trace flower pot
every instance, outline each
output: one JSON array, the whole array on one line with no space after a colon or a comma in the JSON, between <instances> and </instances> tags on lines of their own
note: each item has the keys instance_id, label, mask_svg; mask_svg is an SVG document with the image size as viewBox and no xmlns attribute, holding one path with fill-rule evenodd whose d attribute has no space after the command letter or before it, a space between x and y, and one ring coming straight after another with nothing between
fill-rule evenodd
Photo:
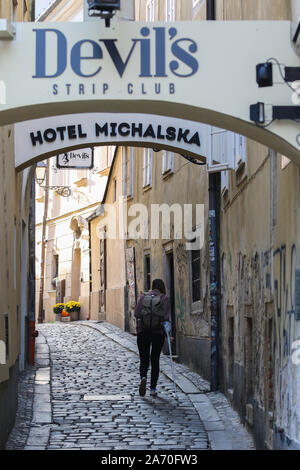
<instances>
[{"instance_id":1,"label":"flower pot","mask_svg":"<svg viewBox=\"0 0 300 470\"><path fill-rule=\"evenodd\" d=\"M61 322L70 322L71 320L70 316L62 316L61 318Z\"/></svg>"},{"instance_id":2,"label":"flower pot","mask_svg":"<svg viewBox=\"0 0 300 470\"><path fill-rule=\"evenodd\" d=\"M80 311L74 311L70 312L71 321L78 321L80 318Z\"/></svg>"}]
</instances>

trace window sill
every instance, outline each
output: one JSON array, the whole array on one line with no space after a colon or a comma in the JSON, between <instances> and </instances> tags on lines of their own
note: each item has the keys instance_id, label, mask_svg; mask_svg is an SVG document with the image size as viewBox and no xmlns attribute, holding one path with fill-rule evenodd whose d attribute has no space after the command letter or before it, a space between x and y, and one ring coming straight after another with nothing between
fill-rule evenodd
<instances>
[{"instance_id":1,"label":"window sill","mask_svg":"<svg viewBox=\"0 0 300 470\"><path fill-rule=\"evenodd\" d=\"M244 161L240 161L237 168L235 171L236 177L236 184L237 186L241 185L244 181L246 178L247 180L246 164Z\"/></svg>"},{"instance_id":2,"label":"window sill","mask_svg":"<svg viewBox=\"0 0 300 470\"><path fill-rule=\"evenodd\" d=\"M100 177L104 176L108 176L108 175L110 171L110 167L105 167L107 168L104 168L97 172L97 173Z\"/></svg>"},{"instance_id":3,"label":"window sill","mask_svg":"<svg viewBox=\"0 0 300 470\"><path fill-rule=\"evenodd\" d=\"M166 170L166 171L162 173L162 178L165 180L169 178L170 176L174 175L174 170L170 169Z\"/></svg>"},{"instance_id":4,"label":"window sill","mask_svg":"<svg viewBox=\"0 0 300 470\"><path fill-rule=\"evenodd\" d=\"M146 192L150 190L151 188L152 190L152 186L149 184L143 187L143 192Z\"/></svg>"}]
</instances>

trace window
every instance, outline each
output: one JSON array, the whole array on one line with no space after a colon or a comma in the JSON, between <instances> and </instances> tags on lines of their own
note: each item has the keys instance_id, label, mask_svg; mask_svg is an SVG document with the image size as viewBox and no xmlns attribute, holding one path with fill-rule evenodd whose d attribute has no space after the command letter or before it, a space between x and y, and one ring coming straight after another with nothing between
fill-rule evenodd
<instances>
[{"instance_id":1,"label":"window","mask_svg":"<svg viewBox=\"0 0 300 470\"><path fill-rule=\"evenodd\" d=\"M127 147L123 147L122 150L122 165L123 169L122 173L123 183L122 193L124 197L132 197L133 195L133 183L134 161L134 149L130 147L130 151Z\"/></svg>"},{"instance_id":2,"label":"window","mask_svg":"<svg viewBox=\"0 0 300 470\"><path fill-rule=\"evenodd\" d=\"M163 151L162 162L162 174L168 173L171 172L173 173L174 171L174 154L173 152Z\"/></svg>"},{"instance_id":3,"label":"window","mask_svg":"<svg viewBox=\"0 0 300 470\"><path fill-rule=\"evenodd\" d=\"M152 149L145 148L144 150L143 161L143 187L152 186Z\"/></svg>"},{"instance_id":4,"label":"window","mask_svg":"<svg viewBox=\"0 0 300 470\"><path fill-rule=\"evenodd\" d=\"M152 22L155 21L156 17L156 7L157 3L156 0L146 0L146 21Z\"/></svg>"},{"instance_id":5,"label":"window","mask_svg":"<svg viewBox=\"0 0 300 470\"><path fill-rule=\"evenodd\" d=\"M221 174L221 193L224 195L227 191L229 188L229 171L222 171Z\"/></svg>"},{"instance_id":6,"label":"window","mask_svg":"<svg viewBox=\"0 0 300 470\"><path fill-rule=\"evenodd\" d=\"M246 159L246 140L244 136L238 134L234 134L234 148L235 164L235 168L237 168L243 163L245 163Z\"/></svg>"},{"instance_id":7,"label":"window","mask_svg":"<svg viewBox=\"0 0 300 470\"><path fill-rule=\"evenodd\" d=\"M149 291L151 288L151 274L150 259L150 255L146 255L144 261L144 287L145 291Z\"/></svg>"},{"instance_id":8,"label":"window","mask_svg":"<svg viewBox=\"0 0 300 470\"><path fill-rule=\"evenodd\" d=\"M56 279L58 278L59 268L59 256L58 254L54 254L53 256L52 267L52 286L56 288Z\"/></svg>"},{"instance_id":9,"label":"window","mask_svg":"<svg viewBox=\"0 0 300 470\"><path fill-rule=\"evenodd\" d=\"M200 250L192 250L191 253L191 265L192 287L192 303L200 301L200 294L201 296L200 289L200 271L201 267L200 262Z\"/></svg>"},{"instance_id":10,"label":"window","mask_svg":"<svg viewBox=\"0 0 300 470\"><path fill-rule=\"evenodd\" d=\"M175 21L175 0L166 0L166 21L170 22Z\"/></svg>"}]
</instances>

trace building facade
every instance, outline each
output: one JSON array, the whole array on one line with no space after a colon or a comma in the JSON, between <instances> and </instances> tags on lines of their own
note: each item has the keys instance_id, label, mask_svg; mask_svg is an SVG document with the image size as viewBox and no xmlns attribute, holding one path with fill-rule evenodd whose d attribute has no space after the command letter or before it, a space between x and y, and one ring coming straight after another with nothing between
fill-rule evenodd
<instances>
[{"instance_id":1,"label":"building facade","mask_svg":"<svg viewBox=\"0 0 300 470\"><path fill-rule=\"evenodd\" d=\"M92 255L92 284L99 297L99 311L104 318L129 331L134 332L133 312L138 295L149 288L155 276L165 279L172 302L173 333L176 337L174 353L210 381L212 374L213 337L216 331L212 313L212 287L210 279L211 246L210 193L210 173L220 172L218 185L217 223L218 263L219 277L217 289L218 298L217 333L218 358L217 371L219 385L254 436L258 449L299 448L299 369L296 358L296 348L299 332L298 322L295 313L295 293L296 269L299 264L299 171L295 164L272 150L234 133L215 128L209 128L210 153L207 167L198 167L178 156L165 152L156 153L148 149L117 148L104 202L90 218ZM138 213L136 204L143 204L148 214L147 226L151 232L151 209L154 204L204 204L204 243L201 249L188 252L185 248L185 238L177 239L172 232L168 239L134 239L127 230L123 242L109 239L102 240L103 234L113 222L105 212L105 203L125 208L129 223ZM292 1L261 1L245 2L238 0L227 1L215 0L215 19L220 21L235 20L299 20L299 3ZM160 20L186 20L205 21L207 17L207 1L162 1L135 1L135 20L149 21ZM220 171L220 163L231 161L229 169Z\"/></svg>"},{"instance_id":2,"label":"building facade","mask_svg":"<svg viewBox=\"0 0 300 470\"><path fill-rule=\"evenodd\" d=\"M2 221L0 234L1 240L1 262L0 273L1 283L0 290L2 302L2 308L0 314L0 448L3 448L14 423L17 406L18 379L19 371L24 370L27 362L31 362L32 342L33 340L31 334L34 327L34 263L34 246L30 242L30 235L34 234L33 228L34 214L34 198L33 169L31 168L19 173L15 173L14 162L14 125L0 127L1 194L0 201L0 210ZM0 17L13 22L18 21L30 21L33 17L33 1L12 1L8 0L0 3Z\"/></svg>"}]
</instances>

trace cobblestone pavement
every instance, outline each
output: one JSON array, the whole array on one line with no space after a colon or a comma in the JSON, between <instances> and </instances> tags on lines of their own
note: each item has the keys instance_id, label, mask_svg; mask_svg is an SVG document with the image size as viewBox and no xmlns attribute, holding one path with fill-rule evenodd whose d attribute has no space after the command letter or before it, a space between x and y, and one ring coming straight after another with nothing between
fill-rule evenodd
<instances>
[{"instance_id":1,"label":"cobblestone pavement","mask_svg":"<svg viewBox=\"0 0 300 470\"><path fill-rule=\"evenodd\" d=\"M34 395L35 367L28 367L26 371L21 373L19 377L18 390L18 408L16 416L15 425L6 444L6 450L21 450L25 447L29 432L32 419L32 407Z\"/></svg>"},{"instance_id":2,"label":"cobblestone pavement","mask_svg":"<svg viewBox=\"0 0 300 470\"><path fill-rule=\"evenodd\" d=\"M33 379L34 369L22 382L17 421L7 444L7 449L68 449L128 450L132 449L155 450L172 449L185 450L200 449L254 449L252 439L240 422L237 414L231 409L224 395L209 393L209 384L182 364L176 364L177 400L174 394L169 357L161 356L161 372L158 387L159 395L155 398L150 397L148 392L143 398L138 395L139 373L139 362L135 337L108 323L84 322L58 323L38 325L39 335L36 351L36 373ZM26 402L27 412L23 411ZM32 392L34 379L34 395Z\"/></svg>"}]
</instances>

